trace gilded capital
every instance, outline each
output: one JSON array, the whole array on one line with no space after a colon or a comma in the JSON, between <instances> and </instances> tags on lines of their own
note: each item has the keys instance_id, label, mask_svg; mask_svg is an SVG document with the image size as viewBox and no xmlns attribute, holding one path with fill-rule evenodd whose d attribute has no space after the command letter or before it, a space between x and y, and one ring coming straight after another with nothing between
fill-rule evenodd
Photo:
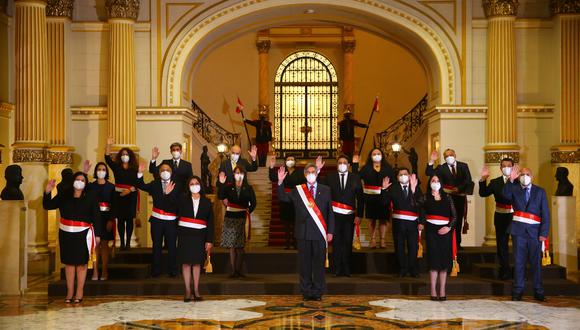
<instances>
[{"instance_id":1,"label":"gilded capital","mask_svg":"<svg viewBox=\"0 0 580 330\"><path fill-rule=\"evenodd\" d=\"M269 40L259 40L257 41L256 42L256 46L258 50L258 53L268 53L271 45L271 41Z\"/></svg>"},{"instance_id":2,"label":"gilded capital","mask_svg":"<svg viewBox=\"0 0 580 330\"><path fill-rule=\"evenodd\" d=\"M580 0L550 0L550 10L553 15L564 14L580 14Z\"/></svg>"},{"instance_id":3,"label":"gilded capital","mask_svg":"<svg viewBox=\"0 0 580 330\"><path fill-rule=\"evenodd\" d=\"M356 45L356 40L343 40L342 44L343 50L346 53L353 53L355 49Z\"/></svg>"},{"instance_id":4,"label":"gilded capital","mask_svg":"<svg viewBox=\"0 0 580 330\"><path fill-rule=\"evenodd\" d=\"M482 4L485 12L486 17L490 18L500 16L514 16L517 14L518 0L482 0Z\"/></svg>"},{"instance_id":5,"label":"gilded capital","mask_svg":"<svg viewBox=\"0 0 580 330\"><path fill-rule=\"evenodd\" d=\"M66 17L72 20L72 16L74 5L74 0L47 0L46 11L46 17Z\"/></svg>"},{"instance_id":6,"label":"gilded capital","mask_svg":"<svg viewBox=\"0 0 580 330\"><path fill-rule=\"evenodd\" d=\"M138 16L139 10L139 0L106 0L105 5L107 12L109 18L120 18L136 20Z\"/></svg>"}]
</instances>

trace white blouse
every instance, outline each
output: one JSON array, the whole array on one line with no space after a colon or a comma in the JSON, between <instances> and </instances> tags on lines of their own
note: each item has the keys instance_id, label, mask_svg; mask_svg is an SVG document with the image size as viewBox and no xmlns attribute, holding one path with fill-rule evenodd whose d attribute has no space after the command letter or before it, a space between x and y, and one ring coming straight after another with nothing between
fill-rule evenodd
<instances>
[{"instance_id":1,"label":"white blouse","mask_svg":"<svg viewBox=\"0 0 580 330\"><path fill-rule=\"evenodd\" d=\"M195 218L197 215L199 206L200 198L196 199L192 197L193 204L194 216Z\"/></svg>"}]
</instances>

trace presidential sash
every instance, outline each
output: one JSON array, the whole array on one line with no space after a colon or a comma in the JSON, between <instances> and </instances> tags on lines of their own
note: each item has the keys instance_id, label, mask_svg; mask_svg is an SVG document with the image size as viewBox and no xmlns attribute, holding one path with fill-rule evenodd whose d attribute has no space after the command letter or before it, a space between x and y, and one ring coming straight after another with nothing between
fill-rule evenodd
<instances>
[{"instance_id":1,"label":"presidential sash","mask_svg":"<svg viewBox=\"0 0 580 330\"><path fill-rule=\"evenodd\" d=\"M534 214L520 211L515 211L513 214L513 220L518 222L527 223L525 224L539 225L541 222L541 217L538 216Z\"/></svg>"},{"instance_id":2,"label":"presidential sash","mask_svg":"<svg viewBox=\"0 0 580 330\"><path fill-rule=\"evenodd\" d=\"M350 206L350 205L333 201L332 204L332 208L335 213L346 215L350 215L355 213L355 211L354 207Z\"/></svg>"},{"instance_id":3,"label":"presidential sash","mask_svg":"<svg viewBox=\"0 0 580 330\"><path fill-rule=\"evenodd\" d=\"M314 221L325 241L328 246L326 228L326 224L325 220L312 195L307 188L306 183L301 185L297 185L296 188L298 192L300 197L311 217Z\"/></svg>"}]
</instances>

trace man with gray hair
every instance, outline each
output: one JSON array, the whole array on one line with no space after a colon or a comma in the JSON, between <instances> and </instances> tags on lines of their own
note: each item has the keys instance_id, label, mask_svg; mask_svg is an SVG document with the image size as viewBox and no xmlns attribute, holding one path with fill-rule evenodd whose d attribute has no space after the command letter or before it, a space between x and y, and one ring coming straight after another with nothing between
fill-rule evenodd
<instances>
[{"instance_id":1,"label":"man with gray hair","mask_svg":"<svg viewBox=\"0 0 580 330\"><path fill-rule=\"evenodd\" d=\"M325 261L328 268L328 243L332 241L333 237L335 221L332 206L331 191L329 187L317 182L318 169L315 164L310 163L304 168L305 184L297 185L289 192L285 191L283 183L287 173L282 165L278 171L278 194L280 201L293 203L295 210L295 229L294 234L297 241L300 281L300 289L304 300L320 301L326 288L325 277Z\"/></svg>"}]
</instances>

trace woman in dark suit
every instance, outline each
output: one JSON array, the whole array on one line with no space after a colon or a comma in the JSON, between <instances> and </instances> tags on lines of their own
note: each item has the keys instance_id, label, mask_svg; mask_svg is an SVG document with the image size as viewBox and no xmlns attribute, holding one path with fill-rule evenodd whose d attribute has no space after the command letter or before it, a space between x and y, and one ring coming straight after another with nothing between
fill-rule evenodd
<instances>
[{"instance_id":1,"label":"woman in dark suit","mask_svg":"<svg viewBox=\"0 0 580 330\"><path fill-rule=\"evenodd\" d=\"M241 272L243 261L244 248L246 241L245 223L247 219L256 207L256 197L252 186L248 184L246 176L246 169L239 165L234 168L234 178L235 180L233 184L226 184L226 175L223 171L219 173L218 188L218 198L226 203L226 211L222 231L221 246L230 250L230 259L232 270L231 278L246 277Z\"/></svg>"},{"instance_id":2,"label":"woman in dark suit","mask_svg":"<svg viewBox=\"0 0 580 330\"><path fill-rule=\"evenodd\" d=\"M130 246L134 223L136 215L138 202L138 194L136 186L137 176L139 166L137 157L131 149L127 148L120 149L114 160L110 157L111 147L114 141L113 138L108 138L105 154L105 160L107 164L111 169L114 175L115 183L115 204L117 208L117 225L120 241L120 246L121 250L128 249Z\"/></svg>"},{"instance_id":3,"label":"woman in dark suit","mask_svg":"<svg viewBox=\"0 0 580 330\"><path fill-rule=\"evenodd\" d=\"M177 249L178 263L182 263L182 271L185 287L184 303L192 300L191 295L191 275L193 270L194 296L193 301L201 301L202 298L199 293L199 281L201 270L201 266L205 261L206 256L210 251L213 246L214 232L213 213L211 201L206 198L201 183L201 178L194 176L187 181L188 191L179 198L178 207L178 242Z\"/></svg>"},{"instance_id":4,"label":"woman in dark suit","mask_svg":"<svg viewBox=\"0 0 580 330\"><path fill-rule=\"evenodd\" d=\"M428 268L430 273L431 295L431 300L446 300L446 279L448 271L452 268L452 236L457 217L453 202L451 196L443 191L440 180L436 175L430 178L430 185L428 191L425 196L424 207L424 217L426 220L426 235ZM439 280L439 296L437 293L437 280Z\"/></svg>"},{"instance_id":5,"label":"woman in dark suit","mask_svg":"<svg viewBox=\"0 0 580 330\"><path fill-rule=\"evenodd\" d=\"M65 266L65 272L67 288L65 303L71 303L75 294L74 304L82 303L84 285L87 273L87 265L91 256L100 240L99 236L101 232L101 223L99 207L95 194L86 190L88 179L85 173L77 172L73 177L72 187L66 189L52 198L51 193L55 186L55 180L50 180L46 186L43 198L43 207L47 210L59 209L60 213L59 230L60 260ZM74 286L75 280L75 272L77 281L76 294Z\"/></svg>"}]
</instances>

